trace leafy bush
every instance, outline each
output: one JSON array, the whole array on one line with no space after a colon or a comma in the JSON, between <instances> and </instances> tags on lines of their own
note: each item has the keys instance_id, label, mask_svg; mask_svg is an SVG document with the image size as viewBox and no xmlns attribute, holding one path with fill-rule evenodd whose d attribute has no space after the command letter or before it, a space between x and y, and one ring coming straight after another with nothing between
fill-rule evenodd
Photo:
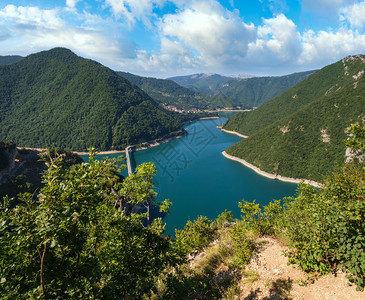
<instances>
[{"instance_id":1,"label":"leafy bush","mask_svg":"<svg viewBox=\"0 0 365 300\"><path fill-rule=\"evenodd\" d=\"M239 202L239 207L241 208L242 218L247 227L254 231L254 233L260 236L267 234L275 234L276 230L280 228L282 223L282 216L283 208L281 204L281 200L274 200L270 202L267 206L265 206L263 212L258 202L256 205L255 200L251 203L243 200L242 202Z\"/></svg>"},{"instance_id":2,"label":"leafy bush","mask_svg":"<svg viewBox=\"0 0 365 300\"><path fill-rule=\"evenodd\" d=\"M236 258L234 263L236 267L242 267L248 263L252 255L254 249L254 245L253 241L247 238L247 229L248 231L247 224L243 221L238 221L234 226L230 227L229 232L230 236L232 240L233 247L233 251Z\"/></svg>"},{"instance_id":3,"label":"leafy bush","mask_svg":"<svg viewBox=\"0 0 365 300\"><path fill-rule=\"evenodd\" d=\"M183 229L179 230L175 229L176 239L176 243L177 247L183 253L187 254L195 250L201 250L213 240L214 236L215 229L211 226L212 222L207 217L203 216L199 216L194 222L188 221Z\"/></svg>"},{"instance_id":4,"label":"leafy bush","mask_svg":"<svg viewBox=\"0 0 365 300\"><path fill-rule=\"evenodd\" d=\"M43 160L49 163L51 159L54 159L61 155L62 155L62 158L61 163L64 168L68 168L73 165L78 164L82 164L83 160L79 155L69 150L68 150L61 148L49 148L51 149L47 149L47 152L40 155Z\"/></svg>"},{"instance_id":5,"label":"leafy bush","mask_svg":"<svg viewBox=\"0 0 365 300\"><path fill-rule=\"evenodd\" d=\"M365 285L365 201L364 197L365 185L365 173L363 168L353 164L346 165L325 182L325 187L320 191L316 191L307 186L301 186L299 197L288 203L284 216L286 223L286 233L290 241L290 247L287 254L291 262L297 264L304 270L310 272L314 271L323 274L341 269L348 273L347 278L356 285L358 290L364 289Z\"/></svg>"},{"instance_id":6,"label":"leafy bush","mask_svg":"<svg viewBox=\"0 0 365 300\"><path fill-rule=\"evenodd\" d=\"M230 225L233 219L233 215L231 211L227 211L225 208L225 211L220 214L211 224L213 228L217 230L222 229Z\"/></svg>"}]
</instances>

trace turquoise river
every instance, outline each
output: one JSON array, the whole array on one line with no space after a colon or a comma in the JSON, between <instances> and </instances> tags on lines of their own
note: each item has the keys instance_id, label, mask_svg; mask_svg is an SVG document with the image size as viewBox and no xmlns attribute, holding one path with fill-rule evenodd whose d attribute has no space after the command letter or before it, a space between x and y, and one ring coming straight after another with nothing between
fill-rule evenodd
<instances>
[{"instance_id":1,"label":"turquoise river","mask_svg":"<svg viewBox=\"0 0 365 300\"><path fill-rule=\"evenodd\" d=\"M166 233L174 235L174 228L182 229L187 220L194 221L200 214L212 219L226 209L233 212L236 218L240 218L240 210L237 203L243 199L250 201L255 200L263 206L273 199L280 199L285 196L294 196L298 185L265 178L239 163L225 158L221 152L242 138L223 132L216 127L227 120L227 114L222 113L219 119L200 120L186 125L185 129L190 133L184 137L145 150L134 152L135 165L145 162L153 162L157 168L157 174L154 179L155 185L155 190L158 194L158 200L169 199L173 202L170 213L163 219L166 223ZM119 155L104 155L110 157Z\"/></svg>"}]
</instances>

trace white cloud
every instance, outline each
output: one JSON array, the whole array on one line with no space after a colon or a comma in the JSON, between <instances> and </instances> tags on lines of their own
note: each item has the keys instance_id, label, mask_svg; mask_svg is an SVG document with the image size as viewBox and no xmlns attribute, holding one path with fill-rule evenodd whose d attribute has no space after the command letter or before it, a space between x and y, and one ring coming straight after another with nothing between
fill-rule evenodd
<instances>
[{"instance_id":1,"label":"white cloud","mask_svg":"<svg viewBox=\"0 0 365 300\"><path fill-rule=\"evenodd\" d=\"M38 26L51 28L55 28L59 27L63 25L63 21L58 17L59 9L46 10L42 10L37 7L23 7L21 6L17 7L13 5L7 5L4 9L0 10L0 23L12 22L16 24L19 24L33 26Z\"/></svg>"},{"instance_id":2,"label":"white cloud","mask_svg":"<svg viewBox=\"0 0 365 300\"><path fill-rule=\"evenodd\" d=\"M185 7L174 14L165 15L161 23L161 33L163 37L175 41L179 41L181 47L189 48L206 65L219 65L227 63L239 57L243 57L246 55L248 42L255 38L255 29L253 25L245 24L236 11L231 12L225 9L215 1L201 1L192 3L189 7Z\"/></svg>"},{"instance_id":3,"label":"white cloud","mask_svg":"<svg viewBox=\"0 0 365 300\"><path fill-rule=\"evenodd\" d=\"M341 9L341 20L346 20L354 27L364 27L365 25L365 1L362 2L353 4L353 5L348 6Z\"/></svg>"},{"instance_id":4,"label":"white cloud","mask_svg":"<svg viewBox=\"0 0 365 300\"><path fill-rule=\"evenodd\" d=\"M269 19L263 19L263 26L258 26L257 33L258 39L254 42L250 43L249 48L249 58L255 60L260 64L267 64L269 65L292 61L296 60L301 51L301 39L300 35L296 30L296 25L284 15L280 13L277 17Z\"/></svg>"},{"instance_id":5,"label":"white cloud","mask_svg":"<svg viewBox=\"0 0 365 300\"><path fill-rule=\"evenodd\" d=\"M155 6L160 6L167 1L165 0L105 0L105 5L111 8L113 13L115 17L125 19L128 25L132 27L135 24L136 20L141 20L147 27L151 28L151 23L150 18L154 15L153 12Z\"/></svg>"},{"instance_id":6,"label":"white cloud","mask_svg":"<svg viewBox=\"0 0 365 300\"><path fill-rule=\"evenodd\" d=\"M82 0L66 0L66 4L67 8L71 9L71 10L75 8L77 3L81 1Z\"/></svg>"},{"instance_id":7,"label":"white cloud","mask_svg":"<svg viewBox=\"0 0 365 300\"><path fill-rule=\"evenodd\" d=\"M177 69L180 72L193 72L202 66L201 62L199 60L190 49L181 44L181 42L176 41L172 41L166 38L162 38L161 43L161 51L157 54L152 54L144 50L143 51L139 51L137 55L138 59L137 65L141 70L146 71L154 71L155 73L156 68L161 73L167 73L176 72Z\"/></svg>"},{"instance_id":8,"label":"white cloud","mask_svg":"<svg viewBox=\"0 0 365 300\"><path fill-rule=\"evenodd\" d=\"M365 46L365 36L353 31L345 29L341 29L336 32L329 32L321 31L317 33L310 31L306 32L303 36L303 51L297 63L305 65L325 65L338 60L348 55L363 53Z\"/></svg>"},{"instance_id":9,"label":"white cloud","mask_svg":"<svg viewBox=\"0 0 365 300\"><path fill-rule=\"evenodd\" d=\"M161 41L160 50L156 52L138 51L138 67L143 68L143 72L156 70L160 73L178 74L179 72L188 73L202 72L243 73L247 72L266 75L273 74L284 74L318 68L334 62L348 55L362 53L365 48L365 36L356 31L340 27L336 30L331 30L316 32L309 30L301 33L294 22L283 14L267 19L262 19L262 23L257 26L245 24L240 16L234 11L228 11L213 0L200 1L190 0L174 0L180 10L173 14L165 15L160 24L160 37ZM338 1L338 8L345 1ZM323 5L329 2L319 0Z\"/></svg>"}]
</instances>

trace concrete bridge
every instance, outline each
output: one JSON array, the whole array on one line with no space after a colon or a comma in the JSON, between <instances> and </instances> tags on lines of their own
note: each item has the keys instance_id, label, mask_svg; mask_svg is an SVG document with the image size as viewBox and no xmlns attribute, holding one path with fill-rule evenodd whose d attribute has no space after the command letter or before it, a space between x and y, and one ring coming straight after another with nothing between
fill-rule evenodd
<instances>
[{"instance_id":1,"label":"concrete bridge","mask_svg":"<svg viewBox=\"0 0 365 300\"><path fill-rule=\"evenodd\" d=\"M130 157L129 152L134 150L135 145L132 145L125 148L125 149L127 164L128 176L132 174L133 173L132 170Z\"/></svg>"}]
</instances>

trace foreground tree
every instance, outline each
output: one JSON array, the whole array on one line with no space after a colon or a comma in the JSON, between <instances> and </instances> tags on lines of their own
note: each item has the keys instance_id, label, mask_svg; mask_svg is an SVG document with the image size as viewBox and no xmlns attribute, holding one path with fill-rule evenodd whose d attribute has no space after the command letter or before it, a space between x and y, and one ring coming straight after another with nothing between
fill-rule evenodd
<instances>
[{"instance_id":1,"label":"foreground tree","mask_svg":"<svg viewBox=\"0 0 365 300\"><path fill-rule=\"evenodd\" d=\"M28 299L32 298L59 299L119 298L126 296L137 298L150 294L155 288L156 280L167 267L175 265L177 259L171 250L171 239L162 237L164 225L160 219L155 219L148 228L142 225L143 214L126 214L125 210L115 209L117 204L128 200L127 192L134 195L134 202L140 192L142 201L150 201L146 193L152 197L152 174L156 171L151 164L141 165L139 169L144 175L134 176L144 187L149 180L148 190L138 190L138 182L133 182L136 188L133 192L130 181L121 181L118 168L119 161L113 160L95 161L93 152L90 157L90 163L83 163L67 169L62 168L61 158L50 159L47 170L43 178L45 185L36 200L29 192L21 195L22 203L11 210L10 206L11 200L5 198L0 208L0 295L5 299Z\"/></svg>"}]
</instances>

